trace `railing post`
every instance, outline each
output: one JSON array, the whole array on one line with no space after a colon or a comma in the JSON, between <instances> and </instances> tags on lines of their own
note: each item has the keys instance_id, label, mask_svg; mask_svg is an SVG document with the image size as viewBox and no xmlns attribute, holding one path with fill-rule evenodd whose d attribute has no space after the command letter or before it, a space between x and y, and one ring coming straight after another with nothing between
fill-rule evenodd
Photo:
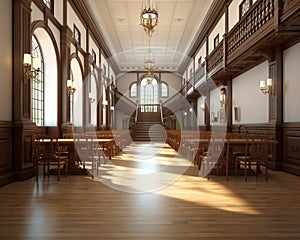
<instances>
[{"instance_id":1,"label":"railing post","mask_svg":"<svg viewBox=\"0 0 300 240\"><path fill-rule=\"evenodd\" d=\"M223 36L223 70L227 71L226 70L227 66L227 35L226 32Z\"/></svg>"},{"instance_id":2,"label":"railing post","mask_svg":"<svg viewBox=\"0 0 300 240\"><path fill-rule=\"evenodd\" d=\"M280 34L281 28L280 23L280 19L282 12L282 4L283 6L282 0L272 0L270 1L274 1L274 28L277 35Z\"/></svg>"}]
</instances>

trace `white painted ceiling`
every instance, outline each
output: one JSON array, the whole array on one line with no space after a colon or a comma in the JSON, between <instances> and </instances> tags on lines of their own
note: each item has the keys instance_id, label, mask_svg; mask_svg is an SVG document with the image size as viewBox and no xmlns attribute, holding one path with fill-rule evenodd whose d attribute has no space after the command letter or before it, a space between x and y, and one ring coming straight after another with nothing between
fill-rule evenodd
<instances>
[{"instance_id":1,"label":"white painted ceiling","mask_svg":"<svg viewBox=\"0 0 300 240\"><path fill-rule=\"evenodd\" d=\"M148 38L140 23L140 14L142 10L142 0L86 0L87 6L99 30L102 34L113 56L121 71L143 70L145 62L148 58L149 47ZM153 4L157 9L159 17L159 23L150 40L150 47L153 54L155 66L155 70L177 71L185 56L195 41L200 29L201 24L204 19L213 0L153 0Z\"/></svg>"}]
</instances>

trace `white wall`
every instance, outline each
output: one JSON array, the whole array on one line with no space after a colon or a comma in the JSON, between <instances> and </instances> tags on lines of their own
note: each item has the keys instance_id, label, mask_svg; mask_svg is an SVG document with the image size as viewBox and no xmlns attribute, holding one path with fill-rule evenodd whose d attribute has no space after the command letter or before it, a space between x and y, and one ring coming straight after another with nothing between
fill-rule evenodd
<instances>
[{"instance_id":1,"label":"white wall","mask_svg":"<svg viewBox=\"0 0 300 240\"><path fill-rule=\"evenodd\" d=\"M228 31L230 31L235 25L239 20L239 6L242 1L243 0L235 0L233 1L232 1L229 7L228 12L229 18L228 16L228 21L229 27Z\"/></svg>"},{"instance_id":2,"label":"white wall","mask_svg":"<svg viewBox=\"0 0 300 240\"><path fill-rule=\"evenodd\" d=\"M190 59L190 63L187 69L187 80L191 82L189 83L193 83L193 77L192 79L194 72L194 63L193 59Z\"/></svg>"},{"instance_id":3,"label":"white wall","mask_svg":"<svg viewBox=\"0 0 300 240\"><path fill-rule=\"evenodd\" d=\"M219 33L219 42L221 42L225 33L225 14L223 14L223 15L219 21L214 29L209 36L209 53L211 53L214 49L214 39Z\"/></svg>"},{"instance_id":4,"label":"white wall","mask_svg":"<svg viewBox=\"0 0 300 240\"><path fill-rule=\"evenodd\" d=\"M53 1L55 2L54 5L54 15L55 17L62 26L63 24L63 2L65 1Z\"/></svg>"},{"instance_id":5,"label":"white wall","mask_svg":"<svg viewBox=\"0 0 300 240\"><path fill-rule=\"evenodd\" d=\"M32 2L31 6L32 10L31 15L31 22L37 21L39 20L43 21L44 20L44 16L42 12L43 11L39 11L41 10Z\"/></svg>"},{"instance_id":6,"label":"white wall","mask_svg":"<svg viewBox=\"0 0 300 240\"><path fill-rule=\"evenodd\" d=\"M106 71L106 75L104 76L108 77L108 71L109 73L108 65L107 61L104 55L102 53L101 56L101 67L103 70L105 65Z\"/></svg>"},{"instance_id":7,"label":"white wall","mask_svg":"<svg viewBox=\"0 0 300 240\"><path fill-rule=\"evenodd\" d=\"M161 81L166 82L168 84L169 92L169 96L168 98L164 98L161 100L165 101L171 97L178 92L181 88L181 77L178 75L171 73L162 73L161 76Z\"/></svg>"},{"instance_id":8,"label":"white wall","mask_svg":"<svg viewBox=\"0 0 300 240\"><path fill-rule=\"evenodd\" d=\"M171 73L161 73L161 81L162 81L168 84L169 90L169 97L167 98L162 98L162 101L165 101L171 97L178 92L181 88L181 77L178 75ZM117 84L118 91L122 93L124 95L129 98L129 92L129 88L132 83L137 81L137 74L135 73L127 73L123 75L118 77ZM135 101L139 98L130 98L132 101L137 102Z\"/></svg>"},{"instance_id":9,"label":"white wall","mask_svg":"<svg viewBox=\"0 0 300 240\"><path fill-rule=\"evenodd\" d=\"M240 107L240 121L236 122L233 115L233 124L240 124L263 123L268 123L268 96L261 93L259 86L260 80L266 80L268 77L268 62L266 61L252 69L237 77L232 80L232 103L233 107L232 111L234 115L234 107Z\"/></svg>"},{"instance_id":10,"label":"white wall","mask_svg":"<svg viewBox=\"0 0 300 240\"><path fill-rule=\"evenodd\" d=\"M199 49L196 55L195 62L195 70L196 72L199 66L198 63L198 60L201 56L201 64L205 61L206 53L206 43L205 41L203 45L202 43L202 45Z\"/></svg>"},{"instance_id":11,"label":"white wall","mask_svg":"<svg viewBox=\"0 0 300 240\"><path fill-rule=\"evenodd\" d=\"M0 100L1 104L0 117L0 121L11 121L12 119L12 59L12 6L13 2L10 0L2 0L0 10L0 28L2 32L0 35L1 57L0 60Z\"/></svg>"},{"instance_id":12,"label":"white wall","mask_svg":"<svg viewBox=\"0 0 300 240\"><path fill-rule=\"evenodd\" d=\"M118 78L117 83L117 87L119 92L120 92L124 95L129 98L129 88L131 84L132 83L137 81L137 74L135 73L126 73ZM130 98L131 100L135 102L138 99L136 98Z\"/></svg>"},{"instance_id":13,"label":"white wall","mask_svg":"<svg viewBox=\"0 0 300 240\"><path fill-rule=\"evenodd\" d=\"M50 20L49 19L48 24L55 38L56 44L59 54L60 54L60 32Z\"/></svg>"},{"instance_id":14,"label":"white wall","mask_svg":"<svg viewBox=\"0 0 300 240\"><path fill-rule=\"evenodd\" d=\"M284 122L300 122L300 108L299 106L300 96L299 92L300 88L300 78L299 80L300 72L300 42L283 52L283 92Z\"/></svg>"},{"instance_id":15,"label":"white wall","mask_svg":"<svg viewBox=\"0 0 300 240\"><path fill-rule=\"evenodd\" d=\"M74 23L79 30L81 34L81 46L84 51L86 51L86 30L82 23L69 3L68 1L67 6L68 15L67 18L67 23L71 30L73 31L73 30Z\"/></svg>"}]
</instances>

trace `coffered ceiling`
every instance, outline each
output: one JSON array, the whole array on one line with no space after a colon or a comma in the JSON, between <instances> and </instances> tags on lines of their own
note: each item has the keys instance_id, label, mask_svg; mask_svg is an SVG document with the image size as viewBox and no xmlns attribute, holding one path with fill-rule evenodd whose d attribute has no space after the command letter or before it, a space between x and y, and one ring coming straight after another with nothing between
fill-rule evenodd
<instances>
[{"instance_id":1,"label":"coffered ceiling","mask_svg":"<svg viewBox=\"0 0 300 240\"><path fill-rule=\"evenodd\" d=\"M102 34L113 56L121 71L143 70L145 61L148 57L149 47L148 37L140 24L140 14L142 10L142 0L86 0L86 4L99 30ZM150 41L150 48L153 55L156 70L177 71L184 58L193 44L201 29L201 24L205 17L213 0L153 0L153 4L157 9L159 17L159 23Z\"/></svg>"}]
</instances>

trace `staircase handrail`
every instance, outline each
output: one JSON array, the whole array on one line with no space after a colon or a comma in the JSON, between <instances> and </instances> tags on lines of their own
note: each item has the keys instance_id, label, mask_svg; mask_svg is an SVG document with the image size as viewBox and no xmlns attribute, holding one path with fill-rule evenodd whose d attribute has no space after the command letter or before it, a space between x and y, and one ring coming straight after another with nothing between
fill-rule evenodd
<instances>
[{"instance_id":1,"label":"staircase handrail","mask_svg":"<svg viewBox=\"0 0 300 240\"><path fill-rule=\"evenodd\" d=\"M139 104L137 101L136 106L135 119L135 123L137 123L138 116Z\"/></svg>"},{"instance_id":2,"label":"staircase handrail","mask_svg":"<svg viewBox=\"0 0 300 240\"><path fill-rule=\"evenodd\" d=\"M162 106L162 102L160 102L160 111L161 123L163 123L163 119Z\"/></svg>"}]
</instances>

